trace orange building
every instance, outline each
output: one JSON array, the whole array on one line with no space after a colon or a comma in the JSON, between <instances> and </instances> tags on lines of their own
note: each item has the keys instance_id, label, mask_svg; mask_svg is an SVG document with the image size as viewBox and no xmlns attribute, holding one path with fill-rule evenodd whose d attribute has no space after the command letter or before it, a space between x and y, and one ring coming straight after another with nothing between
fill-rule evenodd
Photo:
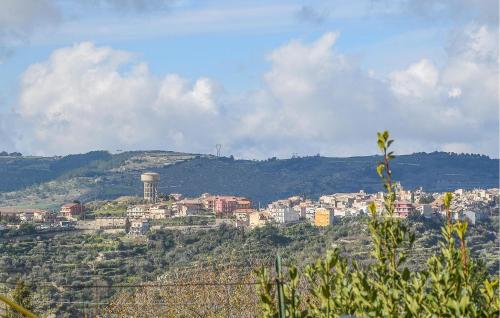
<instances>
[{"instance_id":1,"label":"orange building","mask_svg":"<svg viewBox=\"0 0 500 318\"><path fill-rule=\"evenodd\" d=\"M317 208L315 212L314 222L315 226L319 226L324 227L329 226L333 224L333 219L334 215L333 210L325 208Z\"/></svg>"},{"instance_id":2,"label":"orange building","mask_svg":"<svg viewBox=\"0 0 500 318\"><path fill-rule=\"evenodd\" d=\"M72 219L76 217L74 216L81 215L83 211L83 205L79 203L67 203L69 204L64 204L61 208L60 213L63 217L67 219Z\"/></svg>"}]
</instances>

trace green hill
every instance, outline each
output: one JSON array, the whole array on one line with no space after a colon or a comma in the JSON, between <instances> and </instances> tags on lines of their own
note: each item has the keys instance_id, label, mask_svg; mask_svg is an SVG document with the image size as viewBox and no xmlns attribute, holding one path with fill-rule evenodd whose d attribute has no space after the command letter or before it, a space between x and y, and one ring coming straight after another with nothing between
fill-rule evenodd
<instances>
[{"instance_id":1,"label":"green hill","mask_svg":"<svg viewBox=\"0 0 500 318\"><path fill-rule=\"evenodd\" d=\"M373 167L380 158L376 156L366 156L343 158L334 158L315 156L279 160L274 158L262 161L248 160L235 160L231 158L216 158L212 156L160 151L141 151L112 154L102 151L95 151L91 153L61 157L0 157L0 205L27 204L47 204L76 199L88 200L95 199L109 199L124 195L140 195L143 189L138 176L145 171L154 171L161 174L160 188L163 193L182 193L189 196L196 196L206 192L221 194L243 195L263 204L276 199L298 194L316 198L323 194L358 191L375 192L381 190L380 183ZM397 156L393 166L393 173L405 188L423 187L427 191L444 191L459 188L490 188L499 186L499 160L479 155L462 155L439 152Z\"/></svg>"}]
</instances>

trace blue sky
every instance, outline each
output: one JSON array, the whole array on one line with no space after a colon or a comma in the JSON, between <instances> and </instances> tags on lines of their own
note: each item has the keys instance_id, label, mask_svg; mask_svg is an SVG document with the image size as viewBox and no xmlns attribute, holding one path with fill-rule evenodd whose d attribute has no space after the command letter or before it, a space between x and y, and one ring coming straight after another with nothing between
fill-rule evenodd
<instances>
[{"instance_id":1,"label":"blue sky","mask_svg":"<svg viewBox=\"0 0 500 318\"><path fill-rule=\"evenodd\" d=\"M50 24L32 39L15 48L17 53L2 64L2 88L9 84L31 64L46 59L53 50L79 42L86 41L134 52L142 59L148 62L155 73L176 72L194 78L198 76L211 76L221 80L230 89L242 90L259 85L260 77L267 67L265 57L268 52L294 38L312 40L331 30L343 32L337 44L338 49L360 57L363 67L386 73L395 66L402 67L423 55L439 57L442 53L447 31L452 25L448 17L430 26L426 17L401 12L392 12L391 5L381 5L378 10L368 1L361 1L355 6L348 1L330 2L316 2L316 7L303 1L240 1L208 1L204 2L182 1L150 10L145 9L139 10L127 9L117 13L114 7L98 7L84 6L85 13L71 13L78 9L68 1L59 1L63 21L56 27ZM323 17L319 22L300 15L301 10L309 10ZM190 23L192 16L207 17L197 26ZM175 26L170 30L151 30L151 25ZM180 21L178 26L168 23L170 18ZM219 17L209 17L215 12L219 11ZM212 28L207 31L204 27L211 24ZM388 11L384 14L376 14L377 11ZM127 21L132 21L133 26L127 26ZM245 10L256 12L246 14ZM241 21L231 21L242 17ZM350 12L355 9L361 12Z\"/></svg>"},{"instance_id":2,"label":"blue sky","mask_svg":"<svg viewBox=\"0 0 500 318\"><path fill-rule=\"evenodd\" d=\"M225 151L240 157L286 157L292 154L354 155L374 153L370 138L376 130L391 127L400 137L403 152L443 150L461 152L479 152L498 157L498 120L492 121L492 114L498 119L498 80L498 60L490 58L498 53L498 3L489 0L425 1L400 0L330 1L251 1L97 0L88 2L7 0L0 5L0 79L0 118L1 148L36 154L58 154L96 149L122 149L157 148L197 152L212 152L214 143L223 143ZM146 132L138 129L150 116L155 118ZM70 114L80 113L90 121L84 124ZM112 115L124 109L130 112L130 118ZM457 80L458 68L465 68L470 71ZM89 83L81 80L99 73L99 78ZM128 101L117 100L117 94L130 94ZM381 119L371 128L365 127L372 118ZM481 86L475 81L482 77L489 82ZM480 111L473 111L473 103L481 103ZM87 63L79 63L79 56L89 57ZM86 95L82 84L93 86ZM441 122L448 115L453 124ZM53 89L54 85L64 86L63 90ZM331 115L331 124L323 119ZM388 116L375 115L386 111Z\"/></svg>"}]
</instances>

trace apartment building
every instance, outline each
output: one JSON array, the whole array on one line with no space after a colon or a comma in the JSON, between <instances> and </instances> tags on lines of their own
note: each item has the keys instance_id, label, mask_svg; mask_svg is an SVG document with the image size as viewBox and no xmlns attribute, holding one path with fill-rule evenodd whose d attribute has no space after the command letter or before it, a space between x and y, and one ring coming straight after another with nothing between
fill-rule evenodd
<instances>
[{"instance_id":1,"label":"apartment building","mask_svg":"<svg viewBox=\"0 0 500 318\"><path fill-rule=\"evenodd\" d=\"M236 225L250 226L249 225L249 215L253 213L258 212L254 209L237 209L233 211L233 216L235 217Z\"/></svg>"},{"instance_id":2,"label":"apartment building","mask_svg":"<svg viewBox=\"0 0 500 318\"><path fill-rule=\"evenodd\" d=\"M334 222L334 213L333 209L323 208L325 207L321 207L316 209L314 219L314 225L317 226L324 227L332 225Z\"/></svg>"},{"instance_id":3,"label":"apartment building","mask_svg":"<svg viewBox=\"0 0 500 318\"><path fill-rule=\"evenodd\" d=\"M175 204L174 207L177 213L176 214L177 216L181 216L183 217L188 216L197 215L201 214L204 210L203 204L201 200L202 199L183 199Z\"/></svg>"},{"instance_id":4,"label":"apartment building","mask_svg":"<svg viewBox=\"0 0 500 318\"><path fill-rule=\"evenodd\" d=\"M395 209L394 213L396 217L407 218L411 213L415 212L415 208L413 204L409 202L405 201L396 201L395 204Z\"/></svg>"},{"instance_id":5,"label":"apartment building","mask_svg":"<svg viewBox=\"0 0 500 318\"><path fill-rule=\"evenodd\" d=\"M273 206L269 211L271 217L274 221L275 222L279 224L285 224L299 221L299 213L293 210L293 208L287 205L276 205L278 206Z\"/></svg>"},{"instance_id":6,"label":"apartment building","mask_svg":"<svg viewBox=\"0 0 500 318\"><path fill-rule=\"evenodd\" d=\"M78 203L70 203L62 205L62 206L60 210L60 215L69 220L72 220L76 218L76 216L80 215L83 213L84 207L82 204Z\"/></svg>"}]
</instances>

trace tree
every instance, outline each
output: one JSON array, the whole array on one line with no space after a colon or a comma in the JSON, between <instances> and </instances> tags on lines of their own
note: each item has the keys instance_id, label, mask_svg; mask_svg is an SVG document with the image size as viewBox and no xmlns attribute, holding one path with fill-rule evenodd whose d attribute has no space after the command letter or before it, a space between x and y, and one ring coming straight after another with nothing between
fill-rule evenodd
<instances>
[{"instance_id":1,"label":"tree","mask_svg":"<svg viewBox=\"0 0 500 318\"><path fill-rule=\"evenodd\" d=\"M471 257L466 243L467 221L458 221L453 224L451 209L452 193L447 193L444 198L446 220L442 227L441 252L427 259L427 268L421 271L410 271L406 261L410 255L415 237L404 222L394 216L395 210L396 188L390 164L395 157L389 148L394 141L389 139L389 132L378 133L377 144L383 154L383 159L377 166L376 170L382 181L386 192L384 196L383 211L378 211L374 202L369 205L370 217L369 226L372 242L372 261L366 266L360 266L355 259L349 260L342 256L338 248L328 252L325 258L320 259L301 270L293 265L289 267L288 277L284 279L279 265L274 279L264 266L259 271L259 291L260 307L264 317L272 318L277 317L325 317L353 316L360 317L499 317L500 311L499 278L488 275L482 263ZM277 290L279 295L278 302L276 295Z\"/></svg>"},{"instance_id":2,"label":"tree","mask_svg":"<svg viewBox=\"0 0 500 318\"><path fill-rule=\"evenodd\" d=\"M128 234L130 231L131 223L128 217L126 217L125 224L125 232Z\"/></svg>"},{"instance_id":3,"label":"tree","mask_svg":"<svg viewBox=\"0 0 500 318\"><path fill-rule=\"evenodd\" d=\"M30 288L27 286L23 280L18 280L14 289L12 293L12 298L14 302L28 310L32 310L32 296ZM11 318L19 317L18 313L12 309L9 309L8 313L8 317Z\"/></svg>"}]
</instances>

